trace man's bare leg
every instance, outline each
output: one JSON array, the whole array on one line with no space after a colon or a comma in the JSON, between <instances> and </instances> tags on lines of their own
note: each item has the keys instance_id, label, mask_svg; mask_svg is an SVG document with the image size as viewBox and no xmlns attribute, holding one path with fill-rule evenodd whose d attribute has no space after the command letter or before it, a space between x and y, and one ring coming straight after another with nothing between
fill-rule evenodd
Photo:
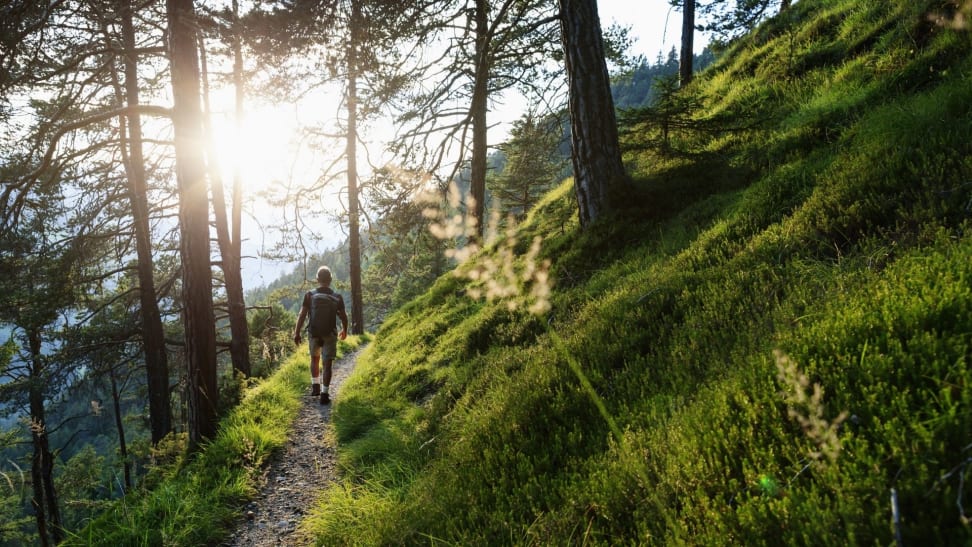
<instances>
[{"instance_id":1,"label":"man's bare leg","mask_svg":"<svg viewBox=\"0 0 972 547\"><path fill-rule=\"evenodd\" d=\"M329 385L331 381L332 371L333 359L323 359L323 368L322 387L320 395L320 401L322 405L330 402L329 395Z\"/></svg>"},{"instance_id":2,"label":"man's bare leg","mask_svg":"<svg viewBox=\"0 0 972 547\"><path fill-rule=\"evenodd\" d=\"M320 382L319 371L320 355L313 355L311 358L312 394L312 396L318 396L320 393Z\"/></svg>"},{"instance_id":3,"label":"man's bare leg","mask_svg":"<svg viewBox=\"0 0 972 547\"><path fill-rule=\"evenodd\" d=\"M328 359L323 361L323 371L322 384L326 390L331 381L332 375L332 371L333 359Z\"/></svg>"}]
</instances>

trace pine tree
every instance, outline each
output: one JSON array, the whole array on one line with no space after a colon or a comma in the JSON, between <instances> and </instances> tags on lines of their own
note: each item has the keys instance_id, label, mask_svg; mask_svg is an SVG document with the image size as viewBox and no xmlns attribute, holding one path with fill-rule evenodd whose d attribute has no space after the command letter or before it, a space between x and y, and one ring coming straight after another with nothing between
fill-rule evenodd
<instances>
[{"instance_id":1,"label":"pine tree","mask_svg":"<svg viewBox=\"0 0 972 547\"><path fill-rule=\"evenodd\" d=\"M499 147L505 157L505 164L501 172L493 177L490 182L492 199L499 201L505 212L521 220L543 194L561 179L567 162L558 150L563 137L562 126L556 118L550 117L541 119L534 111L530 111L513 123L510 133L510 139Z\"/></svg>"}]
</instances>

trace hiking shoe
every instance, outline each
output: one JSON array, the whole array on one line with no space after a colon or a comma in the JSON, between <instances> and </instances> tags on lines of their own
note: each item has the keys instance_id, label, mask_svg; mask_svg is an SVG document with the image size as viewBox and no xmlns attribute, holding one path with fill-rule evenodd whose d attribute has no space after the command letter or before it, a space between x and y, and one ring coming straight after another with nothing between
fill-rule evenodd
<instances>
[{"instance_id":1,"label":"hiking shoe","mask_svg":"<svg viewBox=\"0 0 972 547\"><path fill-rule=\"evenodd\" d=\"M329 394L327 392L324 392L320 393L320 404L322 405L329 404L330 402Z\"/></svg>"},{"instance_id":2,"label":"hiking shoe","mask_svg":"<svg viewBox=\"0 0 972 547\"><path fill-rule=\"evenodd\" d=\"M321 394L320 393L320 384L312 384L312 391L311 395L312 397L316 397Z\"/></svg>"}]
</instances>

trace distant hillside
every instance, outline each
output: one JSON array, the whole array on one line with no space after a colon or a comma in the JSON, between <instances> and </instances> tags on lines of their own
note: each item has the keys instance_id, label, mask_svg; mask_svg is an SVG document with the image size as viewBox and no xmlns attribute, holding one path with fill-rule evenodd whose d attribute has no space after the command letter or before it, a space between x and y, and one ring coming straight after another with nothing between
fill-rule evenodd
<instances>
[{"instance_id":1,"label":"distant hillside","mask_svg":"<svg viewBox=\"0 0 972 547\"><path fill-rule=\"evenodd\" d=\"M679 66L678 54L673 46L665 58L660 54L654 63L650 64L646 61L636 66L627 73L615 78L611 88L616 108L623 109L648 106L654 103L658 96L656 83L659 79L672 78L678 78ZM701 54L693 55L693 70L702 71L716 60L716 55L710 48L706 47Z\"/></svg>"},{"instance_id":2,"label":"distant hillside","mask_svg":"<svg viewBox=\"0 0 972 547\"><path fill-rule=\"evenodd\" d=\"M581 232L569 181L550 194L519 229L512 259L496 246L459 270L524 267L533 237L543 238L539 258L551 260L551 310L538 316L505 300L473 300L483 281L448 275L386 320L336 399L333 416L345 480L329 487L304 525L318 544L597 545L969 545L967 473L972 442L972 234L972 38L953 16L966 6L944 0L802 0L732 44L714 65L660 106L626 121L627 164L636 184L625 210Z\"/></svg>"},{"instance_id":3,"label":"distant hillside","mask_svg":"<svg viewBox=\"0 0 972 547\"><path fill-rule=\"evenodd\" d=\"M331 249L327 249L322 253L309 256L305 264L297 264L290 272L283 275L263 287L248 291L247 302L251 304L264 302L271 298L293 312L298 312L301 302L300 298L303 292L316 286L315 279L317 269L323 265L327 265L331 270L336 282L335 287L342 292L347 292L347 284L349 276L348 254L347 245L343 244ZM292 297L280 293L292 293Z\"/></svg>"}]
</instances>

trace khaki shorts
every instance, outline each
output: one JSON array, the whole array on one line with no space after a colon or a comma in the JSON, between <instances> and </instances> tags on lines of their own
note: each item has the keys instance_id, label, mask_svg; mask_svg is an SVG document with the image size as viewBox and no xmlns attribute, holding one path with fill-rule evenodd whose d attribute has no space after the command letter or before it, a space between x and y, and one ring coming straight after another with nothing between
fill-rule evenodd
<instances>
[{"instance_id":1,"label":"khaki shorts","mask_svg":"<svg viewBox=\"0 0 972 547\"><path fill-rule=\"evenodd\" d=\"M309 340L310 356L319 356L324 360L332 360L336 358L337 339L337 335L328 335L321 338L317 338L311 337Z\"/></svg>"}]
</instances>

